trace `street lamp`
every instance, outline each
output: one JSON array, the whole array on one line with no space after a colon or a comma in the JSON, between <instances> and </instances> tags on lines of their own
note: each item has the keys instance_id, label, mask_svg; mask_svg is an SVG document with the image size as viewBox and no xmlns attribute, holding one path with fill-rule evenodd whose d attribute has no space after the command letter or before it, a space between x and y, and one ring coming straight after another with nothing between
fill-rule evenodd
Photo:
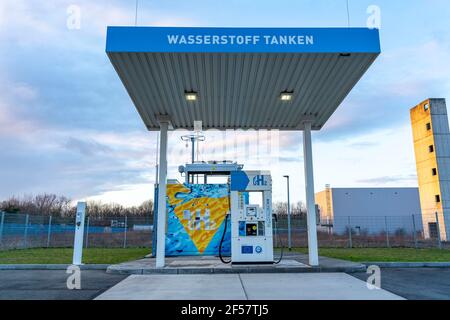
<instances>
[{"instance_id":1,"label":"street lamp","mask_svg":"<svg viewBox=\"0 0 450 320\"><path fill-rule=\"evenodd\" d=\"M290 201L289 182L289 175L286 175L283 177L287 179L287 213L288 231L288 248L290 252L292 247L291 242L291 218L290 205Z\"/></svg>"}]
</instances>

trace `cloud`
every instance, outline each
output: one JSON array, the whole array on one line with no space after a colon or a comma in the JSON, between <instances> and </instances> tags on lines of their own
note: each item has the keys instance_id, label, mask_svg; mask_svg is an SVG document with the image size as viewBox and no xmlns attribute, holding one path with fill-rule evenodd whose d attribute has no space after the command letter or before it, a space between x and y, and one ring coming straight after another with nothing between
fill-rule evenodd
<instances>
[{"instance_id":1,"label":"cloud","mask_svg":"<svg viewBox=\"0 0 450 320\"><path fill-rule=\"evenodd\" d=\"M81 198L119 189L124 185L130 185L151 182L149 175L153 170L155 150L151 135L145 130L122 133L103 129L95 130L62 126L46 123L38 118L34 118L15 107L25 101L31 105L38 99L36 95L19 95L15 93L11 98L17 103L0 101L0 147L2 151L0 174L4 183L0 185L0 198L4 198L14 195L49 192L66 195L75 199Z\"/></svg>"},{"instance_id":2,"label":"cloud","mask_svg":"<svg viewBox=\"0 0 450 320\"><path fill-rule=\"evenodd\" d=\"M76 138L70 137L64 144L63 146L68 149L71 150L76 150L82 154L88 156L94 155L100 153L107 153L112 151L110 147L106 145L98 143L99 142L93 141L89 141L81 140Z\"/></svg>"},{"instance_id":3,"label":"cloud","mask_svg":"<svg viewBox=\"0 0 450 320\"><path fill-rule=\"evenodd\" d=\"M409 123L409 109L428 98L437 97L449 98L450 94L450 79L448 75L450 68L450 46L448 42L443 42L436 39L415 40L411 45L397 47L393 46L385 47L377 60L345 100L318 135L318 139L325 141L337 140L351 135L368 133L378 130Z\"/></svg>"},{"instance_id":4,"label":"cloud","mask_svg":"<svg viewBox=\"0 0 450 320\"><path fill-rule=\"evenodd\" d=\"M0 184L0 199L15 194L47 192L63 193L75 199L88 198L139 202L151 196L155 170L156 133L147 131L105 53L105 33L107 25L134 25L134 1L104 0L94 1L84 0L70 1L5 0L0 2L0 110L0 178L7 183ZM415 167L408 109L429 96L448 97L450 93L450 55L447 20L435 19L435 26L398 28L397 11L391 28L387 18L383 35L383 53L331 118L322 131L313 133L316 188L327 183L337 186L388 185L415 186ZM298 15L301 11L303 25L339 24L345 14L340 5L313 4L290 3L295 10L286 11L283 7L268 1L258 3L258 15L248 15L255 5L236 0L232 3L200 2L140 1L138 25L195 25L298 26ZM302 135L298 132L284 132L265 134L246 133L229 137L207 132L207 142L200 144L200 159L207 160L231 159L244 164L246 169L271 169L273 177L275 201L285 199L285 181L281 178L285 173L291 176L292 201L304 199L304 183L302 159ZM186 149L176 132L169 140L169 177L180 179L177 166L190 161L190 149ZM81 7L81 30L67 30L67 9L72 3ZM419 12L420 8L437 12L429 6L412 5L407 9ZM394 6L384 1L383 12ZM275 141L277 148L269 148ZM443 15L449 9L438 12ZM366 18L364 9L361 14Z\"/></svg>"},{"instance_id":5,"label":"cloud","mask_svg":"<svg viewBox=\"0 0 450 320\"><path fill-rule=\"evenodd\" d=\"M138 184L134 184L115 186L117 188L114 190L110 190L103 192L99 193L98 195L87 197L86 200L90 200L99 201L106 203L118 203L127 206L131 206L140 204L149 199L153 199L153 184L147 183L142 183Z\"/></svg>"},{"instance_id":6,"label":"cloud","mask_svg":"<svg viewBox=\"0 0 450 320\"><path fill-rule=\"evenodd\" d=\"M54 28L52 26L50 20L42 18L42 13L55 10L55 2L40 2L25 0L9 0L0 2L0 27L2 37L8 36L10 40L20 41L20 43L25 44L26 43L21 41L20 32L17 28L19 25L22 30L32 30L34 35L38 33L41 37L31 36L30 32L22 35L30 39L39 40L44 35L53 35Z\"/></svg>"},{"instance_id":7,"label":"cloud","mask_svg":"<svg viewBox=\"0 0 450 320\"><path fill-rule=\"evenodd\" d=\"M403 175L387 176L383 176L371 178L357 180L356 182L360 184L374 185L379 186L383 186L395 184L402 184L406 182L406 183L411 184L416 184L417 182L417 175L413 174L409 174L411 175Z\"/></svg>"},{"instance_id":8,"label":"cloud","mask_svg":"<svg viewBox=\"0 0 450 320\"><path fill-rule=\"evenodd\" d=\"M358 149L371 148L376 146L380 143L379 142L371 141L356 141L358 142L354 142L348 145L350 146L350 147Z\"/></svg>"}]
</instances>

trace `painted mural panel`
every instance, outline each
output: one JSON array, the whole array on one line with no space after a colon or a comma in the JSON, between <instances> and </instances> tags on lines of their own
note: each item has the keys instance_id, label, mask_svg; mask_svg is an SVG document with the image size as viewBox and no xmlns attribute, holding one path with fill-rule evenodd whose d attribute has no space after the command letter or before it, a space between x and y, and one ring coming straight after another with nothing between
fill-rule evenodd
<instances>
[{"instance_id":1,"label":"painted mural panel","mask_svg":"<svg viewBox=\"0 0 450 320\"><path fill-rule=\"evenodd\" d=\"M167 201L168 221L166 237L166 256L194 255L218 255L220 242L225 228L225 219L226 215L229 210L229 196L228 185L224 184L206 184L202 185L190 184L167 184ZM222 255L226 256L230 256L231 234L230 220L228 220L227 231L222 246Z\"/></svg>"}]
</instances>

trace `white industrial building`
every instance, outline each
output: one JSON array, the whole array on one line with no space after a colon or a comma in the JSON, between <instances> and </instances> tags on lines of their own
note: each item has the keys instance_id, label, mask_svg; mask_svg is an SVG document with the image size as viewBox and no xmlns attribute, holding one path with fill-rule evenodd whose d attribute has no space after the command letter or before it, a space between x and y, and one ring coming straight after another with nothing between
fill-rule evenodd
<instances>
[{"instance_id":1,"label":"white industrial building","mask_svg":"<svg viewBox=\"0 0 450 320\"><path fill-rule=\"evenodd\" d=\"M342 234L347 232L350 226L355 233L368 234L375 234L387 231L392 234L409 233L422 231L422 227L421 212L418 188L332 188L327 186L324 191L316 193L316 202L318 209L319 221L319 225L332 231L336 234Z\"/></svg>"}]
</instances>

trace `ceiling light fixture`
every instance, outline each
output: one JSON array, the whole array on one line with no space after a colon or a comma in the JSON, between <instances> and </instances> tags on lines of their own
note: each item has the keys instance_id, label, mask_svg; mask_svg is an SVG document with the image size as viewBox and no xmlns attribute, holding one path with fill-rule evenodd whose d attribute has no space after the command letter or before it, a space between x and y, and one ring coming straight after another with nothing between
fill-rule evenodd
<instances>
[{"instance_id":1,"label":"ceiling light fixture","mask_svg":"<svg viewBox=\"0 0 450 320\"><path fill-rule=\"evenodd\" d=\"M187 101L196 101L198 96L197 92L193 91L185 91L185 97Z\"/></svg>"},{"instance_id":2,"label":"ceiling light fixture","mask_svg":"<svg viewBox=\"0 0 450 320\"><path fill-rule=\"evenodd\" d=\"M280 96L280 100L283 101L291 101L293 97L293 91L285 91L281 92Z\"/></svg>"}]
</instances>

